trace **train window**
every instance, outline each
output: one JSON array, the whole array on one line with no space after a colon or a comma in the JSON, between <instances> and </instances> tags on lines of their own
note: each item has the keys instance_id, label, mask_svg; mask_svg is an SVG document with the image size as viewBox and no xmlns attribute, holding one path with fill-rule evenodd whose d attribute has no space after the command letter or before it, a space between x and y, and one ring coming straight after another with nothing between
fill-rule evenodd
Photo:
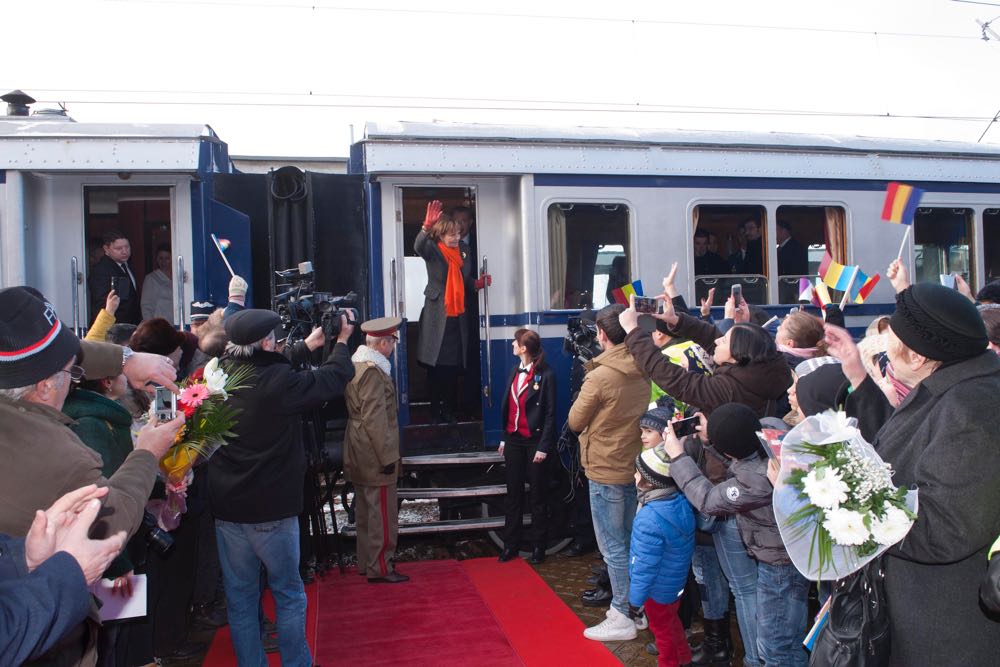
<instances>
[{"instance_id":1,"label":"train window","mask_svg":"<svg viewBox=\"0 0 1000 667\"><path fill-rule=\"evenodd\" d=\"M783 205L776 209L776 236L779 303L797 303L799 294L799 280L803 277L814 278L818 273L819 267L827 251L836 262L846 264L846 210L841 206L813 206Z\"/></svg>"},{"instance_id":2,"label":"train window","mask_svg":"<svg viewBox=\"0 0 1000 667\"><path fill-rule=\"evenodd\" d=\"M611 291L631 281L629 234L629 208L623 204L588 204L567 202L551 204L548 209L549 271L550 307L556 309L600 308L613 302Z\"/></svg>"},{"instance_id":3,"label":"train window","mask_svg":"<svg viewBox=\"0 0 1000 667\"><path fill-rule=\"evenodd\" d=\"M912 282L939 281L942 274L959 273L971 284L973 260L970 241L973 237L973 209L944 207L938 208L922 207L917 209L914 219L914 259L915 275Z\"/></svg>"},{"instance_id":4,"label":"train window","mask_svg":"<svg viewBox=\"0 0 1000 667\"><path fill-rule=\"evenodd\" d=\"M763 206L751 205L698 205L693 211L695 284L696 302L705 296L710 288L716 287L719 300L723 291L728 292L733 284L742 284L744 297L748 303L767 304L766 239L766 210Z\"/></svg>"},{"instance_id":5,"label":"train window","mask_svg":"<svg viewBox=\"0 0 1000 667\"><path fill-rule=\"evenodd\" d=\"M983 221L983 246L985 273L984 284L1000 278L1000 209L993 208L984 210Z\"/></svg>"}]
</instances>

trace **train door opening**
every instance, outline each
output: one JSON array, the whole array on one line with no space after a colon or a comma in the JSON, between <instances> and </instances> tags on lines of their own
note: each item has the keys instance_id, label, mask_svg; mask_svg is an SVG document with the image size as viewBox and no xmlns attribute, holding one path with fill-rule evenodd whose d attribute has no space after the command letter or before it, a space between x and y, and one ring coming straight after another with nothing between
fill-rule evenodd
<instances>
[{"instance_id":1,"label":"train door opening","mask_svg":"<svg viewBox=\"0 0 1000 667\"><path fill-rule=\"evenodd\" d=\"M428 203L436 199L442 203L444 216L458 222L460 238L459 251L464 263L463 272L473 280L479 275L479 253L476 225L477 201L475 187L397 187L397 224L401 226L402 252L402 282L404 286L404 313L406 324L406 358L398 361L406 365L409 420L404 439L411 449L424 451L444 446L452 451L468 446L481 447L483 418L481 376L479 295L467 279L463 284L462 313L455 322L435 322L428 312L423 328L420 319L426 304L445 301L446 274L441 266L433 266L426 257L441 255L435 240L422 244L423 256L415 244L425 218ZM423 339L433 335L435 344Z\"/></svg>"},{"instance_id":2,"label":"train door opening","mask_svg":"<svg viewBox=\"0 0 1000 667\"><path fill-rule=\"evenodd\" d=\"M84 191L84 230L87 250L86 269L87 280L86 321L92 324L100 310L106 306L112 288L120 298L115 318L120 323L138 324L143 319L162 317L176 324L175 283L173 275L171 188L167 186L85 186Z\"/></svg>"}]
</instances>

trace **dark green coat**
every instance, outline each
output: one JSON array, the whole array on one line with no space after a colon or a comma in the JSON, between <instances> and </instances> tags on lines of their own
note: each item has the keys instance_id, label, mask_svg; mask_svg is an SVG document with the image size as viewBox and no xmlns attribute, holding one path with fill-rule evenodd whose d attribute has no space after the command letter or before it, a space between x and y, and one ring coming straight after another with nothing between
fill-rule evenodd
<instances>
[{"instance_id":1,"label":"dark green coat","mask_svg":"<svg viewBox=\"0 0 1000 667\"><path fill-rule=\"evenodd\" d=\"M122 405L99 394L88 390L76 389L70 393L63 407L63 413L76 421L70 427L83 443L98 453L102 460L102 475L107 478L111 477L124 462L133 449L131 433L132 417ZM116 578L134 569L126 549L116 558L104 573L105 578Z\"/></svg>"}]
</instances>

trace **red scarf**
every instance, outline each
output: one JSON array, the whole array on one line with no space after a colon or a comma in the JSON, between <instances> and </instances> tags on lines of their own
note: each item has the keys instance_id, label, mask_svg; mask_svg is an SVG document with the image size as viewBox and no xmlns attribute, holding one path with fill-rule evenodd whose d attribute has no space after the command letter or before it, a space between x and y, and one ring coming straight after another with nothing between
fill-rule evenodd
<instances>
[{"instance_id":1,"label":"red scarf","mask_svg":"<svg viewBox=\"0 0 1000 667\"><path fill-rule=\"evenodd\" d=\"M464 313L465 309L464 283L462 276L462 268L464 261L459 247L451 248L441 241L437 245L448 265L448 270L445 288L445 309L447 317L456 317Z\"/></svg>"}]
</instances>

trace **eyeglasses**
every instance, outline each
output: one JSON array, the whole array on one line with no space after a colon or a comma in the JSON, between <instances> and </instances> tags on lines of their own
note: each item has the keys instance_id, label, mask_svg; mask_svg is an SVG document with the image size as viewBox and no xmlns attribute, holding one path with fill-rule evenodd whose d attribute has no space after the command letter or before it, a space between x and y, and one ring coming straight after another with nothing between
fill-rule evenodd
<instances>
[{"instance_id":1,"label":"eyeglasses","mask_svg":"<svg viewBox=\"0 0 1000 667\"><path fill-rule=\"evenodd\" d=\"M74 384L78 384L83 378L85 373L83 368L77 365L73 365L66 369L62 369L58 372L64 372L69 374L71 380Z\"/></svg>"}]
</instances>

